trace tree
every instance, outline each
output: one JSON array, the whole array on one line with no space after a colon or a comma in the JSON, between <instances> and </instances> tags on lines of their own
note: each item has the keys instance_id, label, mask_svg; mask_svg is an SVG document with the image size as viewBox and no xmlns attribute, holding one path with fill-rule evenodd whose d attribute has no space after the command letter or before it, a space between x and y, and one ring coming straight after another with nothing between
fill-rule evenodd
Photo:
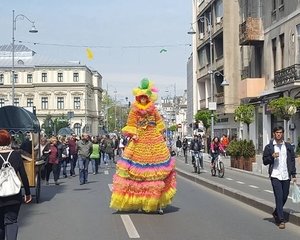
<instances>
[{"instance_id":1,"label":"tree","mask_svg":"<svg viewBox=\"0 0 300 240\"><path fill-rule=\"evenodd\" d=\"M253 105L249 104L241 104L240 106L235 109L234 113L234 117L235 121L238 121L246 124L247 125L247 129L248 137L249 139L249 128L250 124L254 121L254 111L255 109Z\"/></svg>"},{"instance_id":2,"label":"tree","mask_svg":"<svg viewBox=\"0 0 300 240\"><path fill-rule=\"evenodd\" d=\"M300 105L300 100L298 99L293 99L290 97L280 97L282 98L272 99L268 105L268 106L272 114L287 121L289 121L293 115L297 112L297 107L299 107Z\"/></svg>"},{"instance_id":3,"label":"tree","mask_svg":"<svg viewBox=\"0 0 300 240\"><path fill-rule=\"evenodd\" d=\"M172 131L173 132L177 131L177 125L173 125L169 127L168 130Z\"/></svg>"},{"instance_id":4,"label":"tree","mask_svg":"<svg viewBox=\"0 0 300 240\"><path fill-rule=\"evenodd\" d=\"M206 130L207 132L207 130L211 125L211 114L212 114L210 110L206 109L204 110L198 110L198 111L195 116L195 119L197 123L201 121ZM214 121L216 121L216 117L214 114Z\"/></svg>"}]
</instances>

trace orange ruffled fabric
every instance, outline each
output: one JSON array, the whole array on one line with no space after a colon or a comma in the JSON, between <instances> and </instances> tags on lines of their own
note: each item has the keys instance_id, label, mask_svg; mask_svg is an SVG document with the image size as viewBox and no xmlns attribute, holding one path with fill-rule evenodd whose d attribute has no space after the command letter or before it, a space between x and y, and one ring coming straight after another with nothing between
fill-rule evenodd
<instances>
[{"instance_id":1,"label":"orange ruffled fabric","mask_svg":"<svg viewBox=\"0 0 300 240\"><path fill-rule=\"evenodd\" d=\"M123 130L128 133L129 132L138 136L138 141L130 141L123 154L122 158L118 161L116 166L117 170L113 178L113 190L110 205L110 207L120 211L141 210L148 212L153 212L165 207L172 202L173 197L175 196L176 190L175 158L171 157L165 141L160 131L165 127L156 109L152 109L151 115L155 117L156 125L151 124L145 125L139 125L139 121L145 122L143 116L149 120L149 112L143 115L138 112L135 107L131 112L126 126Z\"/></svg>"}]
</instances>

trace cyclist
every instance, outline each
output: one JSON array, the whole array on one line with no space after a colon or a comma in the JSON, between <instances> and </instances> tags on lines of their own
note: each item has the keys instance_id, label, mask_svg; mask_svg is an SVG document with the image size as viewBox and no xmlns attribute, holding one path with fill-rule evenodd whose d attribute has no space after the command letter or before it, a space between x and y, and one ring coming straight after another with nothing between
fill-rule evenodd
<instances>
[{"instance_id":1,"label":"cyclist","mask_svg":"<svg viewBox=\"0 0 300 240\"><path fill-rule=\"evenodd\" d=\"M211 143L210 149L211 155L211 167L213 167L215 159L219 156L219 154L224 152L224 149L221 143L220 144L220 139L218 137L214 137L212 142Z\"/></svg>"},{"instance_id":2,"label":"cyclist","mask_svg":"<svg viewBox=\"0 0 300 240\"><path fill-rule=\"evenodd\" d=\"M203 148L203 143L201 135L197 136L198 135L194 135L194 139L191 141L190 148L192 155L192 163L194 166L195 162L195 152L200 152ZM203 169L203 161L200 161L201 168Z\"/></svg>"}]
</instances>

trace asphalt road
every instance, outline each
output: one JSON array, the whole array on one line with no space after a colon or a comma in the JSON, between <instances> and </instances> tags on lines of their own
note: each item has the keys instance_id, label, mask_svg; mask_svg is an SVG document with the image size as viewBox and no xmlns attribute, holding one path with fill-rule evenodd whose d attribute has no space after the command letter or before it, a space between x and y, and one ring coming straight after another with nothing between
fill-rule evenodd
<instances>
[{"instance_id":1,"label":"asphalt road","mask_svg":"<svg viewBox=\"0 0 300 240\"><path fill-rule=\"evenodd\" d=\"M206 239L213 240L249 240L286 239L295 240L300 238L300 228L288 222L285 230L279 230L273 221L270 215L230 198L201 186L178 176L178 191L172 205L166 209L164 215L139 213L122 213L116 212L108 207L111 193L110 188L114 169L109 169L101 169L101 174L89 176L89 183L80 187L78 177L63 179L58 187L53 184L43 187L41 195L41 203L37 204L34 203L22 206L19 222L20 226L19 233L19 239L26 240L94 240L98 239L109 240L143 239L151 240L155 239L180 240Z\"/></svg>"}]
</instances>

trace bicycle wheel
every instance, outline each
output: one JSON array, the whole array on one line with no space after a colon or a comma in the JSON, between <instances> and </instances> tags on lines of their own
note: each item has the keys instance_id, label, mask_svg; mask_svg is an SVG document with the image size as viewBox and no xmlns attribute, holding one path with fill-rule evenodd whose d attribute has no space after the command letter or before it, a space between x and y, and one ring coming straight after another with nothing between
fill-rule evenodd
<instances>
[{"instance_id":1,"label":"bicycle wheel","mask_svg":"<svg viewBox=\"0 0 300 240\"><path fill-rule=\"evenodd\" d=\"M220 178L223 178L225 172L224 163L223 162L219 162L218 175Z\"/></svg>"}]
</instances>

